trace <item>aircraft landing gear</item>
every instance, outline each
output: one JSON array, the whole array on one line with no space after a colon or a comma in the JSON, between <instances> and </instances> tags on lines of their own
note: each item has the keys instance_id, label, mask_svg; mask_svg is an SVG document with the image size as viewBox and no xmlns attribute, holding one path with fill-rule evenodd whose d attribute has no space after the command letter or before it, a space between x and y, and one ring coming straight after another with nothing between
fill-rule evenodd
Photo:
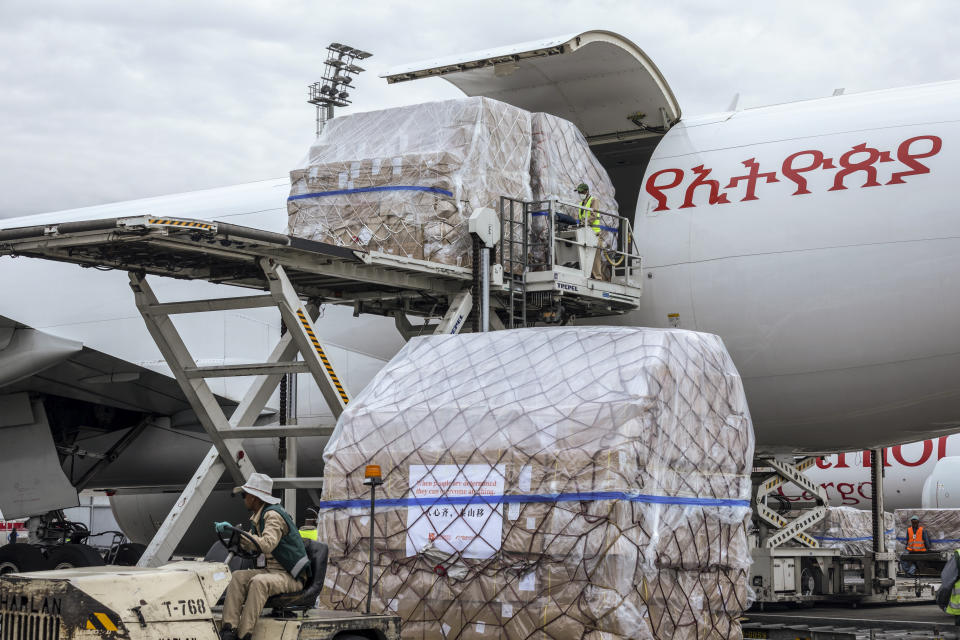
<instances>
[{"instance_id":1,"label":"aircraft landing gear","mask_svg":"<svg viewBox=\"0 0 960 640\"><path fill-rule=\"evenodd\" d=\"M64 569L93 566L101 566L105 564L103 559L99 553L93 548L83 544L65 544L55 548L50 552L46 562L48 569Z\"/></svg>"}]
</instances>

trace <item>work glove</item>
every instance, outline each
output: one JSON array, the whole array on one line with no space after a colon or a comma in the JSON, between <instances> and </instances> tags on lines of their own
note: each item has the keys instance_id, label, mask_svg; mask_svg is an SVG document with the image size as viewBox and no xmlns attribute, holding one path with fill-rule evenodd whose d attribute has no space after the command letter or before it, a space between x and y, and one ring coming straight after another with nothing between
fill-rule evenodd
<instances>
[{"instance_id":1,"label":"work glove","mask_svg":"<svg viewBox=\"0 0 960 640\"><path fill-rule=\"evenodd\" d=\"M230 533L232 527L231 523L225 521L215 522L215 529L217 533L221 534L225 534Z\"/></svg>"}]
</instances>

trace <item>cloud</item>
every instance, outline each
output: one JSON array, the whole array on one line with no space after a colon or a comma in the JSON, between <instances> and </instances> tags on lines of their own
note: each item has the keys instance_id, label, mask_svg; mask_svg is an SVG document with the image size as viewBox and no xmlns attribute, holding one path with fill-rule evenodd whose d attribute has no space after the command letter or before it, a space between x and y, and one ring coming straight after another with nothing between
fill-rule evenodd
<instances>
[{"instance_id":1,"label":"cloud","mask_svg":"<svg viewBox=\"0 0 960 640\"><path fill-rule=\"evenodd\" d=\"M741 107L831 94L834 88L845 87L848 92L952 79L960 75L952 51L960 21L960 6L952 3L757 2L723 6L707 1L670 3L492 1L480 3L400 2L124 2L28 2L0 1L0 216L18 215L284 176L302 155L312 139L314 111L305 102L307 85L320 77L327 43L336 39L374 52L357 84L355 109L365 110L457 96L459 92L440 78L389 86L376 76L394 65L593 28L608 28L631 38L649 54L667 78L687 115L725 109L734 93L742 93Z\"/></svg>"}]
</instances>

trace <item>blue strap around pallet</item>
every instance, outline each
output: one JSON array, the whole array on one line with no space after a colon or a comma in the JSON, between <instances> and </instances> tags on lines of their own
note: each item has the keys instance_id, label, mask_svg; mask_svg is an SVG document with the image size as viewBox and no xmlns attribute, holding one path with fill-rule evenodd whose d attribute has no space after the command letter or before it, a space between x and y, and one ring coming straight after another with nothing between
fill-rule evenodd
<instances>
[{"instance_id":1,"label":"blue strap around pallet","mask_svg":"<svg viewBox=\"0 0 960 640\"><path fill-rule=\"evenodd\" d=\"M711 507L750 507L750 501L733 499L672 496L662 496L621 492L581 492L576 493L514 495L441 497L431 498L408 498L378 499L376 505L384 507L430 507L440 505L460 505L479 504L484 505L530 503L553 503L579 501L620 500L640 503ZM321 501L317 506L322 509L362 508L369 506L369 499Z\"/></svg>"},{"instance_id":2,"label":"blue strap around pallet","mask_svg":"<svg viewBox=\"0 0 960 640\"><path fill-rule=\"evenodd\" d=\"M366 187L367 188L347 189L319 192L297 195L288 197L288 201L317 197L373 192L398 191L415 191L435 193L449 197L453 197L453 193L449 191L437 188L420 186L396 185L394 186Z\"/></svg>"},{"instance_id":3,"label":"blue strap around pallet","mask_svg":"<svg viewBox=\"0 0 960 640\"><path fill-rule=\"evenodd\" d=\"M873 539L872 535L868 536L854 537L840 537L818 536L810 536L819 541L831 541L846 542L865 541L869 541ZM885 536L893 533L893 528L884 532Z\"/></svg>"}]
</instances>

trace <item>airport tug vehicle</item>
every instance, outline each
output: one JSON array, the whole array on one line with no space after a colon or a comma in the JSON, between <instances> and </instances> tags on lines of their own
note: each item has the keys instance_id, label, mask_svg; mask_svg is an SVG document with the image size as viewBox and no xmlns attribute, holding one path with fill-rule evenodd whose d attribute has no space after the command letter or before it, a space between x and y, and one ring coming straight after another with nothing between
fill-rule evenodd
<instances>
[{"instance_id":1,"label":"airport tug vehicle","mask_svg":"<svg viewBox=\"0 0 960 640\"><path fill-rule=\"evenodd\" d=\"M247 533L235 528L228 539L220 538L229 551L226 562L181 561L154 567L101 566L0 576L0 640L81 640L85 638L136 640L218 640L221 621L218 603L231 579L230 559L256 557L261 552ZM315 609L315 603L323 585L327 560L327 546L321 543L305 540L313 574L301 592L275 596L269 599L254 629L253 640L398 640L400 636L400 617L396 616ZM242 536L253 543L255 551L245 551L239 544Z\"/></svg>"}]
</instances>

